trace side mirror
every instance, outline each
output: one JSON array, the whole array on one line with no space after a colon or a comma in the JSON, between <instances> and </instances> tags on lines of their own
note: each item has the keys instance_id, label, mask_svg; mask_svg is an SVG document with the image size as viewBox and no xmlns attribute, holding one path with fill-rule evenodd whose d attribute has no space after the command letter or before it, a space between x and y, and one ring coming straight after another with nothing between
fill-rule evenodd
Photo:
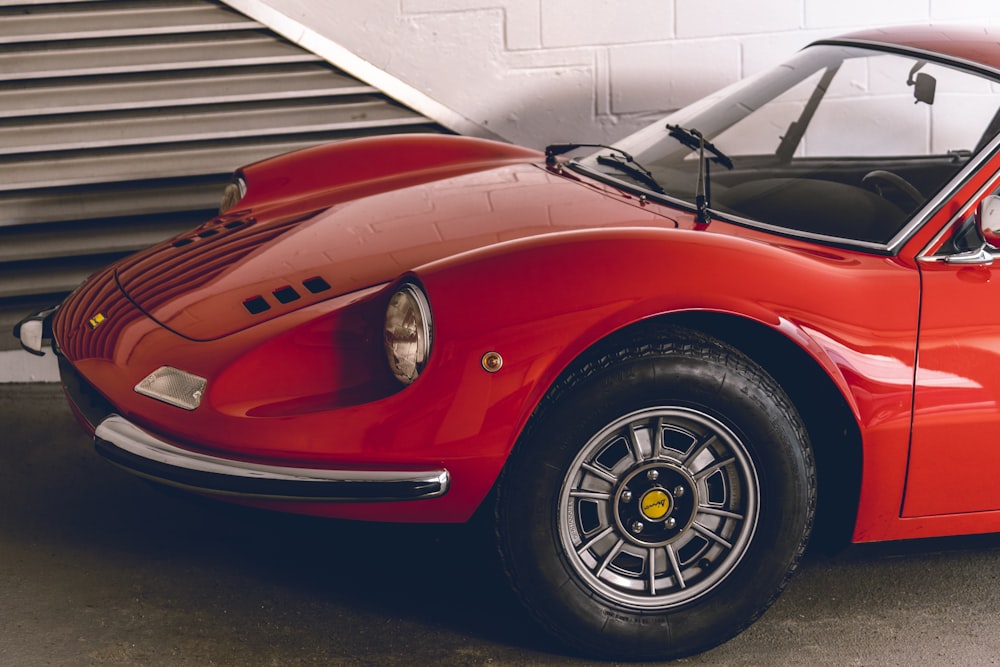
<instances>
[{"instance_id":1,"label":"side mirror","mask_svg":"<svg viewBox=\"0 0 1000 667\"><path fill-rule=\"evenodd\" d=\"M1000 249L1000 196L991 195L981 201L977 209L975 219L977 231L982 239L990 249Z\"/></svg>"},{"instance_id":2,"label":"side mirror","mask_svg":"<svg viewBox=\"0 0 1000 667\"><path fill-rule=\"evenodd\" d=\"M955 252L938 257L932 257L927 261L939 261L949 264L962 265L989 266L993 264L996 258L994 253L1000 250L1000 196L992 195L983 199L977 207L974 216L974 228L976 239L967 239L969 245L979 244L979 248ZM962 226L967 229L967 225Z\"/></svg>"}]
</instances>

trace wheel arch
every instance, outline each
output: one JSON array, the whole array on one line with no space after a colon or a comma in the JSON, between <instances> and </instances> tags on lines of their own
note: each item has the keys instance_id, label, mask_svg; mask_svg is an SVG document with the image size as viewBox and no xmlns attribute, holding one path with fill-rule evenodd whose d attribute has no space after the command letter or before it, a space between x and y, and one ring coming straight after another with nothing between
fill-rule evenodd
<instances>
[{"instance_id":1,"label":"wheel arch","mask_svg":"<svg viewBox=\"0 0 1000 667\"><path fill-rule=\"evenodd\" d=\"M805 423L814 455L817 472L818 502L812 545L829 552L850 543L859 505L863 460L860 428L848 400L821 364L797 343L782 333L757 321L733 314L710 311L685 311L666 314L634 323L610 334L587 348L572 361L546 391L521 435L530 430L531 423L557 395L565 380L611 348L619 346L623 340L633 339L644 330L656 329L666 325L681 326L715 338L745 354L773 377L786 393Z\"/></svg>"},{"instance_id":2,"label":"wheel arch","mask_svg":"<svg viewBox=\"0 0 1000 667\"><path fill-rule=\"evenodd\" d=\"M660 320L700 331L722 341L746 354L771 375L785 391L805 423L816 461L818 490L818 505L812 540L813 545L826 549L836 549L850 542L859 505L863 463L862 441L860 428L848 401L829 375L814 358L797 344L777 331L752 320L727 314L708 312L687 312L665 317Z\"/></svg>"}]
</instances>

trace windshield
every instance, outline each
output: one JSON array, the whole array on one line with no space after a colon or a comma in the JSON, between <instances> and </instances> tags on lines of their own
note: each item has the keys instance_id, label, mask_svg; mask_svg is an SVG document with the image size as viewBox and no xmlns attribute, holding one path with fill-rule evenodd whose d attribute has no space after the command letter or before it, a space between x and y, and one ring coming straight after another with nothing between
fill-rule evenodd
<instances>
[{"instance_id":1,"label":"windshield","mask_svg":"<svg viewBox=\"0 0 1000 667\"><path fill-rule=\"evenodd\" d=\"M614 147L630 157L633 166L649 174L639 180L615 163L615 156L605 149L579 162L582 166L647 190L653 181L665 195L691 204L707 217L711 212L810 235L886 245L905 225L1000 129L1000 83L984 75L905 55L850 46L818 45L805 49L788 63L701 101L618 142Z\"/></svg>"}]
</instances>

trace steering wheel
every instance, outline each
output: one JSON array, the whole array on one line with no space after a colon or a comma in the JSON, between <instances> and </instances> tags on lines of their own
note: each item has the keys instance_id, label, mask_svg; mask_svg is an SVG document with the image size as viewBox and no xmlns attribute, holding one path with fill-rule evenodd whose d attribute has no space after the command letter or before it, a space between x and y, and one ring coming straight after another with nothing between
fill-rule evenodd
<instances>
[{"instance_id":1,"label":"steering wheel","mask_svg":"<svg viewBox=\"0 0 1000 667\"><path fill-rule=\"evenodd\" d=\"M904 194L913 201L915 205L921 205L926 199L918 189L902 177L892 172L880 169L871 171L862 178L862 183L867 186L872 188L879 196L885 197L882 189L883 185L890 185Z\"/></svg>"}]
</instances>

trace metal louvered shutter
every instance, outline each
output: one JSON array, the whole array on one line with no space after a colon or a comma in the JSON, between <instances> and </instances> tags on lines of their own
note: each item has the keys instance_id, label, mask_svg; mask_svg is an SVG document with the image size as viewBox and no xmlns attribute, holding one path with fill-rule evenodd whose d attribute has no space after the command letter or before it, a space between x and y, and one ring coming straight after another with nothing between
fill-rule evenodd
<instances>
[{"instance_id":1,"label":"metal louvered shutter","mask_svg":"<svg viewBox=\"0 0 1000 667\"><path fill-rule=\"evenodd\" d=\"M82 0L54 3L0 0L0 309L8 320L31 304L55 301L90 273L117 258L193 226L211 216L232 170L242 164L315 143L393 132L443 132L447 130L229 8L211 0Z\"/></svg>"}]
</instances>

